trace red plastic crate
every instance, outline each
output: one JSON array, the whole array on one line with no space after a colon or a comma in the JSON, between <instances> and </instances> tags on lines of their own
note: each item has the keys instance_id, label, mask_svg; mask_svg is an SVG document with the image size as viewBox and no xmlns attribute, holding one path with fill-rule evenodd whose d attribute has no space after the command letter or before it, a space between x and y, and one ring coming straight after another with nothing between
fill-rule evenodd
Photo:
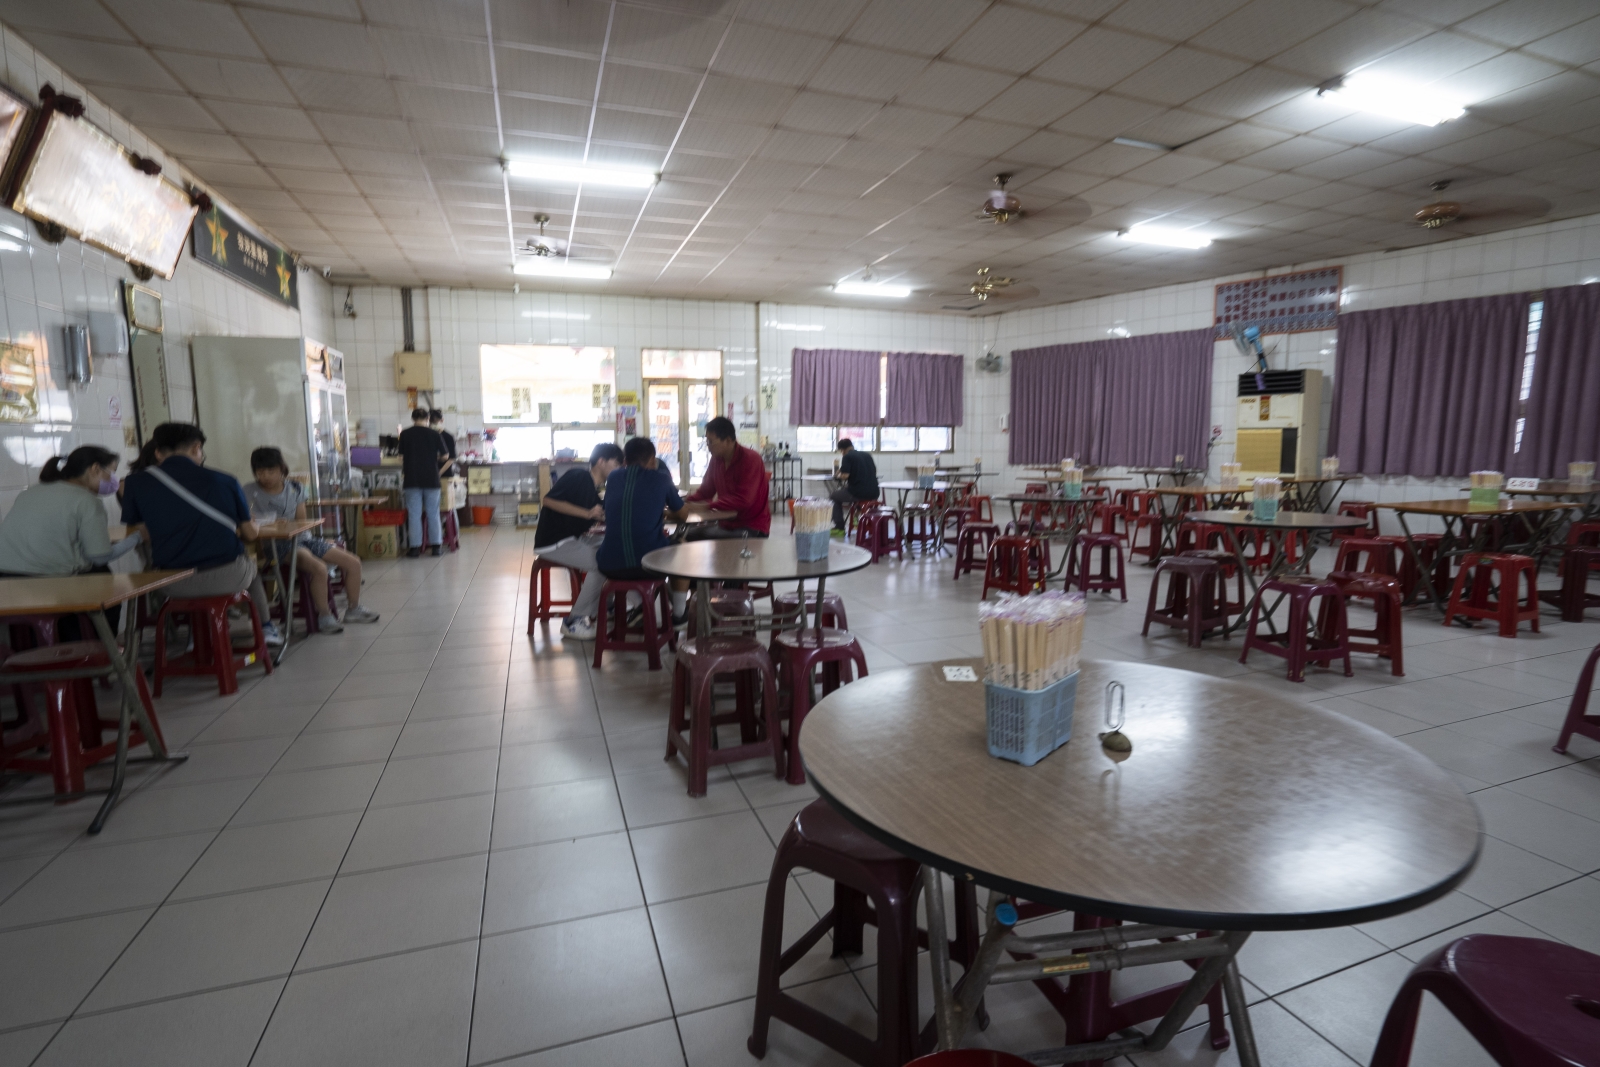
<instances>
[{"instance_id":1,"label":"red plastic crate","mask_svg":"<svg viewBox=\"0 0 1600 1067\"><path fill-rule=\"evenodd\" d=\"M373 509L362 511L363 524L370 527L381 526L403 526L406 522L406 514L404 510Z\"/></svg>"}]
</instances>

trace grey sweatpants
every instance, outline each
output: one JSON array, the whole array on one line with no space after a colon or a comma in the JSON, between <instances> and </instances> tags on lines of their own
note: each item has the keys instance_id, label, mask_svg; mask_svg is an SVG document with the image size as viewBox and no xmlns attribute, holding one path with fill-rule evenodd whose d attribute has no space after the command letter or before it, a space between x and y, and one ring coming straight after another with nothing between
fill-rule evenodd
<instances>
[{"instance_id":1,"label":"grey sweatpants","mask_svg":"<svg viewBox=\"0 0 1600 1067\"><path fill-rule=\"evenodd\" d=\"M585 578L569 617L591 618L596 615L605 579L598 566L596 552L602 540L601 535L587 534L580 537L572 538L554 545L536 549L538 556L562 566L573 567L585 572Z\"/></svg>"},{"instance_id":2,"label":"grey sweatpants","mask_svg":"<svg viewBox=\"0 0 1600 1067\"><path fill-rule=\"evenodd\" d=\"M198 571L193 575L169 586L161 591L170 598L198 598L220 596L247 590L263 624L271 620L269 604L254 559L247 555L241 555L228 564Z\"/></svg>"}]
</instances>

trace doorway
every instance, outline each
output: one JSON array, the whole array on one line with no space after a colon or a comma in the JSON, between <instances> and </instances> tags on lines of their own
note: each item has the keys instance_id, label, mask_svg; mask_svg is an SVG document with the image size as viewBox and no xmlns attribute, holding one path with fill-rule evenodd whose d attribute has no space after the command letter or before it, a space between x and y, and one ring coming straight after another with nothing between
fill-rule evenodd
<instances>
[{"instance_id":1,"label":"doorway","mask_svg":"<svg viewBox=\"0 0 1600 1067\"><path fill-rule=\"evenodd\" d=\"M708 469L710 456L705 439L705 424L717 415L719 407L720 380L645 380L645 386L650 438L656 449L658 464L669 472L675 485L682 491L696 487Z\"/></svg>"}]
</instances>

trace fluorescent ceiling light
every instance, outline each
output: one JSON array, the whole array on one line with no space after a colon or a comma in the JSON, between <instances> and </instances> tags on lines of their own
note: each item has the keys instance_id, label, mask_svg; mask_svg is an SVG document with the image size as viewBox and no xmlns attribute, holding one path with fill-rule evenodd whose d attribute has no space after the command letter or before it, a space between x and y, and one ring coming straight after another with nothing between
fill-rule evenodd
<instances>
[{"instance_id":1,"label":"fluorescent ceiling light","mask_svg":"<svg viewBox=\"0 0 1600 1067\"><path fill-rule=\"evenodd\" d=\"M841 281L833 284L833 291L840 295L897 298L904 298L910 295L912 290L910 286L884 283L856 281Z\"/></svg>"},{"instance_id":2,"label":"fluorescent ceiling light","mask_svg":"<svg viewBox=\"0 0 1600 1067\"><path fill-rule=\"evenodd\" d=\"M1207 247L1211 242L1211 238L1192 230L1180 230L1157 226L1141 225L1119 232L1118 236L1124 240L1140 243L1187 249L1199 249Z\"/></svg>"},{"instance_id":3,"label":"fluorescent ceiling light","mask_svg":"<svg viewBox=\"0 0 1600 1067\"><path fill-rule=\"evenodd\" d=\"M509 174L514 177L564 184L589 184L631 188L649 188L659 180L659 173L639 168L621 168L599 167L582 164L528 160L509 160L506 165Z\"/></svg>"},{"instance_id":4,"label":"fluorescent ceiling light","mask_svg":"<svg viewBox=\"0 0 1600 1067\"><path fill-rule=\"evenodd\" d=\"M590 280L608 280L613 274L611 267L595 265L572 263L561 257L524 257L516 259L513 272L518 275Z\"/></svg>"},{"instance_id":5,"label":"fluorescent ceiling light","mask_svg":"<svg viewBox=\"0 0 1600 1067\"><path fill-rule=\"evenodd\" d=\"M1327 83L1318 88L1318 95L1353 109L1426 126L1433 126L1463 115L1464 108L1460 101L1425 86L1413 85L1373 76L1357 75Z\"/></svg>"},{"instance_id":6,"label":"fluorescent ceiling light","mask_svg":"<svg viewBox=\"0 0 1600 1067\"><path fill-rule=\"evenodd\" d=\"M590 315L586 313L580 313L537 310L522 311L522 317L541 319L554 319L578 321L589 321Z\"/></svg>"},{"instance_id":7,"label":"fluorescent ceiling light","mask_svg":"<svg viewBox=\"0 0 1600 1067\"><path fill-rule=\"evenodd\" d=\"M1169 152L1175 150L1176 146L1128 137L1113 137L1113 143L1125 146L1163 152Z\"/></svg>"}]
</instances>

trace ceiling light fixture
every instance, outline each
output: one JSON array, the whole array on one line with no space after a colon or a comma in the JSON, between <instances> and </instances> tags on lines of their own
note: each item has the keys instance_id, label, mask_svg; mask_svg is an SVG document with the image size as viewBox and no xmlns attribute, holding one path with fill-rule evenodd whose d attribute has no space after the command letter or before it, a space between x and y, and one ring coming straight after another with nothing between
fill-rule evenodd
<instances>
[{"instance_id":1,"label":"ceiling light fixture","mask_svg":"<svg viewBox=\"0 0 1600 1067\"><path fill-rule=\"evenodd\" d=\"M1212 238L1190 230L1180 230L1157 226L1141 225L1125 230L1118 231L1117 236L1124 240L1139 243L1194 250L1208 247Z\"/></svg>"},{"instance_id":2,"label":"ceiling light fixture","mask_svg":"<svg viewBox=\"0 0 1600 1067\"><path fill-rule=\"evenodd\" d=\"M1333 79L1317 87L1317 95L1353 109L1426 126L1434 126L1461 116L1465 109L1461 102L1426 86L1405 83L1370 75L1355 75Z\"/></svg>"},{"instance_id":3,"label":"ceiling light fixture","mask_svg":"<svg viewBox=\"0 0 1600 1067\"><path fill-rule=\"evenodd\" d=\"M587 184L629 188L648 188L656 184L660 176L657 172L636 168L616 168L591 166L586 164L531 160L508 160L505 169L513 177L563 184Z\"/></svg>"},{"instance_id":4,"label":"ceiling light fixture","mask_svg":"<svg viewBox=\"0 0 1600 1067\"><path fill-rule=\"evenodd\" d=\"M1181 146L1170 145L1127 137L1119 136L1113 138L1113 143L1124 146L1163 152L1170 152Z\"/></svg>"},{"instance_id":5,"label":"ceiling light fixture","mask_svg":"<svg viewBox=\"0 0 1600 1067\"><path fill-rule=\"evenodd\" d=\"M564 258L546 257L519 257L514 264L514 273L518 275L563 278L578 280L605 280L610 278L613 272L610 267L587 264L573 263Z\"/></svg>"},{"instance_id":6,"label":"ceiling light fixture","mask_svg":"<svg viewBox=\"0 0 1600 1067\"><path fill-rule=\"evenodd\" d=\"M913 292L910 286L885 283L858 281L839 281L832 286L834 293L841 295L894 298L906 298Z\"/></svg>"}]
</instances>

